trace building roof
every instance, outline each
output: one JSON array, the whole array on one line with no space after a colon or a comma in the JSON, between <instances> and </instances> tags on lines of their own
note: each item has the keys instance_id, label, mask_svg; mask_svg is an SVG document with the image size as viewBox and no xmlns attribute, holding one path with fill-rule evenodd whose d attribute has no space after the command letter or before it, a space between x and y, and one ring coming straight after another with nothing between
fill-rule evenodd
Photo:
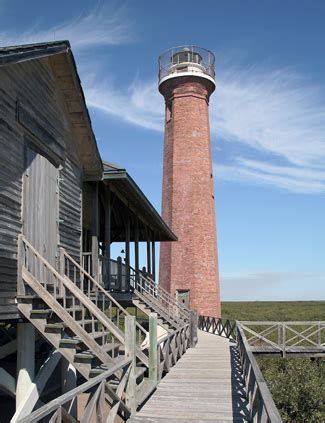
<instances>
[{"instance_id":1,"label":"building roof","mask_svg":"<svg viewBox=\"0 0 325 423\"><path fill-rule=\"evenodd\" d=\"M177 237L165 222L145 195L140 188L126 170L126 169L114 164L106 162L103 162L104 171L103 178L105 184L106 180L115 190L125 195L126 205L129 207L153 229L155 233L155 241L176 241Z\"/></svg>"},{"instance_id":2,"label":"building roof","mask_svg":"<svg viewBox=\"0 0 325 423\"><path fill-rule=\"evenodd\" d=\"M78 146L79 153L83 168L84 174L86 180L99 180L102 176L102 165L97 145L85 99L77 69L69 41L64 40L62 41L57 41L23 45L4 47L0 48L0 66L5 66L31 60L38 60L47 57L52 69L66 106Z\"/></svg>"}]
</instances>

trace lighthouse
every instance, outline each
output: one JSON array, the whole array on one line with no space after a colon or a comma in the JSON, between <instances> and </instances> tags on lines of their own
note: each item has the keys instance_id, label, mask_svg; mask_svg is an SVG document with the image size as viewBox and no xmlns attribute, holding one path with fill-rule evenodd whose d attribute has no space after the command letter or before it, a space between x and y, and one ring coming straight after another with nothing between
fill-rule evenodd
<instances>
[{"instance_id":1,"label":"lighthouse","mask_svg":"<svg viewBox=\"0 0 325 423\"><path fill-rule=\"evenodd\" d=\"M165 121L162 208L162 216L178 237L178 241L161 243L160 256L159 284L185 305L197 310L199 314L210 316L221 316L216 230L215 206L208 107L210 96L215 89L215 57L209 50L193 46L183 46L168 50L159 57L159 90L165 100Z\"/></svg>"}]
</instances>

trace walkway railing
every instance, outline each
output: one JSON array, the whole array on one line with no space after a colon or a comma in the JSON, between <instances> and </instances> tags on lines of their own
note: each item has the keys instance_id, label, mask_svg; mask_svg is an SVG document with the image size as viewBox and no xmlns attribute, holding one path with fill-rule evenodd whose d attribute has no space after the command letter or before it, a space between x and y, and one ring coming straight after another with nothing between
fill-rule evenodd
<instances>
[{"instance_id":1,"label":"walkway railing","mask_svg":"<svg viewBox=\"0 0 325 423\"><path fill-rule=\"evenodd\" d=\"M158 302L169 315L172 319L179 320L183 323L190 320L190 310L180 302L175 299L172 295L153 280L149 274L136 270L131 266L127 267L125 263L122 262L121 257L117 260L110 259L110 281L106 280L107 275L102 273L106 266L105 262L107 259L102 255L99 259L100 264L99 268L101 269L100 274L103 278L102 282L104 287L110 289L115 286L119 288L116 290L126 291L135 289L140 293L148 295L154 301ZM90 251L83 253L83 267L87 272L90 277L91 271L92 255Z\"/></svg>"},{"instance_id":2,"label":"walkway railing","mask_svg":"<svg viewBox=\"0 0 325 423\"><path fill-rule=\"evenodd\" d=\"M134 289L151 300L157 308L161 307L162 311L168 314L168 317L176 322L184 323L185 322L189 322L190 318L190 312L187 308L183 306L177 301L168 293L151 279L142 275L140 272L134 279Z\"/></svg>"},{"instance_id":3,"label":"walkway railing","mask_svg":"<svg viewBox=\"0 0 325 423\"><path fill-rule=\"evenodd\" d=\"M250 347L240 324L237 324L237 345L240 356L242 370L245 382L246 391L250 407L250 421L262 423L281 423L282 421L281 417L278 411L268 387L254 356L250 349Z\"/></svg>"},{"instance_id":4,"label":"walkway railing","mask_svg":"<svg viewBox=\"0 0 325 423\"><path fill-rule=\"evenodd\" d=\"M96 306L98 308L119 328L124 332L125 317L130 315L129 314L126 309L121 306L103 287L81 266L62 248L60 250L60 272L71 279L75 285L79 287ZM140 346L146 337L147 331L136 321L136 328L137 330L136 335L137 345Z\"/></svg>"},{"instance_id":5,"label":"walkway railing","mask_svg":"<svg viewBox=\"0 0 325 423\"><path fill-rule=\"evenodd\" d=\"M271 394L256 361L253 353L244 333L241 323L214 317L200 316L198 320L198 328L213 334L226 337L232 340L236 340L241 362L242 373L244 378L247 396L250 407L250 421L261 423L281 423L282 419L277 409Z\"/></svg>"},{"instance_id":6,"label":"walkway railing","mask_svg":"<svg viewBox=\"0 0 325 423\"><path fill-rule=\"evenodd\" d=\"M190 344L190 326L191 325L187 324L182 327L178 329L173 332L168 334L158 342L158 381L162 378L164 370L167 374L172 366L173 367L186 351Z\"/></svg>"},{"instance_id":7,"label":"walkway railing","mask_svg":"<svg viewBox=\"0 0 325 423\"><path fill-rule=\"evenodd\" d=\"M325 348L323 344L325 340L325 321L292 321L288 322L248 321L240 321L240 325L245 333L249 345L252 352L260 354L280 354L284 357L288 354L297 355L320 354L325 354Z\"/></svg>"},{"instance_id":8,"label":"walkway railing","mask_svg":"<svg viewBox=\"0 0 325 423\"><path fill-rule=\"evenodd\" d=\"M54 423L69 422L88 422L92 421L92 417L96 416L97 423L101 421L114 422L118 411L126 419L131 415L131 411L127 403L130 375L132 367L132 359L126 359L98 376L86 382L65 394L51 401L34 412L27 417L20 420L18 423L33 423L45 421L49 421ZM116 391L111 388L108 383L112 376L120 370L122 375L118 383ZM83 396L88 397L79 402L78 407L79 417L77 421L76 411L77 401ZM110 398L112 405L109 407L106 400L107 394Z\"/></svg>"},{"instance_id":9,"label":"walkway railing","mask_svg":"<svg viewBox=\"0 0 325 423\"><path fill-rule=\"evenodd\" d=\"M214 334L235 340L236 340L236 322L231 320L213 317L199 315L198 320L198 329Z\"/></svg>"}]
</instances>

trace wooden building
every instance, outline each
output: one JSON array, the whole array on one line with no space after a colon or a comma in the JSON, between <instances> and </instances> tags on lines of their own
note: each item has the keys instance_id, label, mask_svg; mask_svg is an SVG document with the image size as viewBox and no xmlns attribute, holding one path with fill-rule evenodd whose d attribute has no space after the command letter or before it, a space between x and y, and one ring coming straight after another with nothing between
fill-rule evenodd
<instances>
[{"instance_id":1,"label":"wooden building","mask_svg":"<svg viewBox=\"0 0 325 423\"><path fill-rule=\"evenodd\" d=\"M75 257L80 257L82 229L82 191L84 180L100 180L102 176L102 166L74 59L68 42L53 42L34 45L20 46L0 49L0 90L1 94L0 113L0 265L0 320L18 318L15 300L17 289L17 237L22 232L49 262L55 265L58 245L62 245Z\"/></svg>"},{"instance_id":2,"label":"wooden building","mask_svg":"<svg viewBox=\"0 0 325 423\"><path fill-rule=\"evenodd\" d=\"M17 290L17 236L22 233L37 250L53 265L57 266L59 246L63 247L79 262L83 254L85 265L90 259L92 275L98 276L101 267L97 260L105 257L105 268L106 286L110 285L110 244L116 241L125 242L125 262L127 267L130 262L130 241L135 243L135 267L139 269L138 242L146 241L148 253L147 269L154 277L155 271L154 241L171 241L177 239L126 171L105 163L104 173L72 52L68 41L54 42L0 49L0 89L1 93L0 118L0 320L19 318L15 301Z\"/></svg>"}]
</instances>

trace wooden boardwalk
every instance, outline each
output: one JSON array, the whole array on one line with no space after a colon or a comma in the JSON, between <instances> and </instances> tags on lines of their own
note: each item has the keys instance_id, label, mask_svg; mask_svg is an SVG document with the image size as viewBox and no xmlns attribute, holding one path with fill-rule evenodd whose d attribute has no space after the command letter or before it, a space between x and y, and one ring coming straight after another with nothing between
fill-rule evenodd
<instances>
[{"instance_id":1,"label":"wooden boardwalk","mask_svg":"<svg viewBox=\"0 0 325 423\"><path fill-rule=\"evenodd\" d=\"M224 338L202 331L198 331L198 343L196 347L188 350L185 354L163 379L159 383L157 389L140 411L128 420L129 423L149 422L153 423L158 422L174 422L178 423L193 422L245 422L249 420L248 406L245 396L245 390L240 370L239 355L235 344Z\"/></svg>"}]
</instances>

